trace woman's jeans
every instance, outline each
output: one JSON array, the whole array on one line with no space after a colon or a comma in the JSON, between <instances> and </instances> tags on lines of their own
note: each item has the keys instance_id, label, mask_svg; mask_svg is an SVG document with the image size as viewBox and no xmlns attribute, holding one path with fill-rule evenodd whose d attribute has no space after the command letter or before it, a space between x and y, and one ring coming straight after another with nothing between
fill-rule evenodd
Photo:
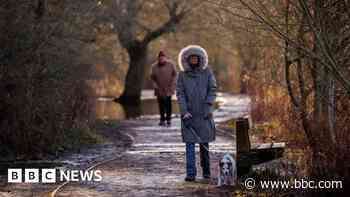
<instances>
[{"instance_id":1,"label":"woman's jeans","mask_svg":"<svg viewBox=\"0 0 350 197\"><path fill-rule=\"evenodd\" d=\"M187 177L196 177L197 173L196 167L195 150L195 143L186 143L186 171ZM209 151L208 153L209 148L209 144L207 143L200 143L200 157L201 165L203 172L203 176L210 176L210 164Z\"/></svg>"}]
</instances>

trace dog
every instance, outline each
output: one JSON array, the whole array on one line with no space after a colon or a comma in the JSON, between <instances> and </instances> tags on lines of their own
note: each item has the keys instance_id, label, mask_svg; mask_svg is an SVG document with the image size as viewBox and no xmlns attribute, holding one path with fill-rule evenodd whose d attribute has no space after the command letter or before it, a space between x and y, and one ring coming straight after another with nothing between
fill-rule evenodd
<instances>
[{"instance_id":1,"label":"dog","mask_svg":"<svg viewBox=\"0 0 350 197\"><path fill-rule=\"evenodd\" d=\"M230 154L226 153L220 161L219 164L219 169L218 186L222 186L224 185L228 186L232 186L236 185L237 177L236 161L235 160Z\"/></svg>"}]
</instances>

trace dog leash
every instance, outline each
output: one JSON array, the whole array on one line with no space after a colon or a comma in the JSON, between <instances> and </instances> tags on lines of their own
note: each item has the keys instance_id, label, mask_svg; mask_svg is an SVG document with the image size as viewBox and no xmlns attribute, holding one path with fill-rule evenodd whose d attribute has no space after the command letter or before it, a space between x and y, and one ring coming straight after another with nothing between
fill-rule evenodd
<instances>
[{"instance_id":1,"label":"dog leash","mask_svg":"<svg viewBox=\"0 0 350 197\"><path fill-rule=\"evenodd\" d=\"M197 140L202 141L204 141L199 137L201 136L198 136L191 124L184 124L185 128L188 128L191 132L197 139ZM219 131L223 133L227 133L221 129L217 128L214 129L217 131ZM210 152L209 149L209 145L208 143L208 148L205 146L203 146L205 150L208 150L206 151ZM190 119L186 119L188 120L181 118L182 121L191 121ZM209 153L213 155L215 154L211 153ZM230 137L233 137L231 134Z\"/></svg>"},{"instance_id":2,"label":"dog leash","mask_svg":"<svg viewBox=\"0 0 350 197\"><path fill-rule=\"evenodd\" d=\"M197 139L197 140L202 141L203 141L197 134L193 128L192 126L188 125L184 127L189 128L192 133ZM208 147L207 147L203 145L202 148L203 146L205 150L208 151L209 154L213 154L211 155L214 156L214 153L211 153L209 150L209 144L208 142ZM188 121L190 120L186 120L184 121Z\"/></svg>"}]
</instances>

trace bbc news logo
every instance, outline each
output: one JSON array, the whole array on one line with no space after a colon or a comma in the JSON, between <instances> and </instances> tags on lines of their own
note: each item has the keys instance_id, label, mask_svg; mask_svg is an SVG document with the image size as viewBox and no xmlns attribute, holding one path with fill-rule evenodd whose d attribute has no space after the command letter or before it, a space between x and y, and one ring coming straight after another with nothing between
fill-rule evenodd
<instances>
[{"instance_id":1,"label":"bbc news logo","mask_svg":"<svg viewBox=\"0 0 350 197\"><path fill-rule=\"evenodd\" d=\"M52 183L69 181L74 182L85 181L89 181L89 182L93 181L97 182L102 181L102 175L100 170L70 170L48 169L35 169L8 169L8 183Z\"/></svg>"}]
</instances>

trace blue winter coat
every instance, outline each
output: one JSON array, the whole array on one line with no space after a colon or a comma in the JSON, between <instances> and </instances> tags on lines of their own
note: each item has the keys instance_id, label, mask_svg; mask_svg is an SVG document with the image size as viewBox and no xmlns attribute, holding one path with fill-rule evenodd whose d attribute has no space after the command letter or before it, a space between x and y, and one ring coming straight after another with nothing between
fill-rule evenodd
<instances>
[{"instance_id":1,"label":"blue winter coat","mask_svg":"<svg viewBox=\"0 0 350 197\"><path fill-rule=\"evenodd\" d=\"M179 65L181 70L178 76L176 86L176 94L180 110L181 117L188 112L193 116L189 121L181 120L181 127L183 142L190 142L201 143L215 141L215 126L212 114L216 95L216 89L217 89L215 77L208 65L208 57L206 51L199 46L191 45L182 50L179 55ZM196 69L192 69L187 61L189 56L196 55L200 57L200 67Z\"/></svg>"}]
</instances>

